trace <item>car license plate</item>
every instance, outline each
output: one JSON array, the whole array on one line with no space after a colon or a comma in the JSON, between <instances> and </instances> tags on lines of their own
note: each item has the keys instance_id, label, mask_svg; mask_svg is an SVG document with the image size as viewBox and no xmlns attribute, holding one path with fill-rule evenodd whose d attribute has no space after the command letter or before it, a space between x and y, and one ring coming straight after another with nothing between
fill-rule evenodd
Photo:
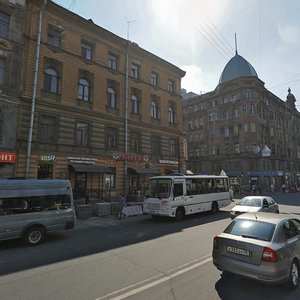
<instances>
[{"instance_id":1,"label":"car license plate","mask_svg":"<svg viewBox=\"0 0 300 300\"><path fill-rule=\"evenodd\" d=\"M248 250L238 248L229 246L227 246L227 252L229 252L245 256L250 256L250 251Z\"/></svg>"}]
</instances>

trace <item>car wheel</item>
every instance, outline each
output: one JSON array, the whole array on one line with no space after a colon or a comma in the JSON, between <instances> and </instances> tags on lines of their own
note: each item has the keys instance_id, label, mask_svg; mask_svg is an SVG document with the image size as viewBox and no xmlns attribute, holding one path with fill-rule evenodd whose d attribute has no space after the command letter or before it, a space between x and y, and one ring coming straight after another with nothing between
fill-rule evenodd
<instances>
[{"instance_id":1,"label":"car wheel","mask_svg":"<svg viewBox=\"0 0 300 300\"><path fill-rule=\"evenodd\" d=\"M219 210L218 203L217 202L213 202L212 205L211 209L211 213L214 214L218 212Z\"/></svg>"},{"instance_id":2,"label":"car wheel","mask_svg":"<svg viewBox=\"0 0 300 300\"><path fill-rule=\"evenodd\" d=\"M184 218L185 214L183 208L177 208L175 215L175 220L178 221L182 220Z\"/></svg>"},{"instance_id":3,"label":"car wheel","mask_svg":"<svg viewBox=\"0 0 300 300\"><path fill-rule=\"evenodd\" d=\"M291 265L290 269L289 276L287 283L288 287L292 289L298 288L297 287L299 283L299 265L297 261L295 260L294 260Z\"/></svg>"},{"instance_id":4,"label":"car wheel","mask_svg":"<svg viewBox=\"0 0 300 300\"><path fill-rule=\"evenodd\" d=\"M23 238L26 244L32 246L36 245L40 243L44 240L45 232L44 228L37 226L33 226L35 227L30 227L26 232Z\"/></svg>"}]
</instances>

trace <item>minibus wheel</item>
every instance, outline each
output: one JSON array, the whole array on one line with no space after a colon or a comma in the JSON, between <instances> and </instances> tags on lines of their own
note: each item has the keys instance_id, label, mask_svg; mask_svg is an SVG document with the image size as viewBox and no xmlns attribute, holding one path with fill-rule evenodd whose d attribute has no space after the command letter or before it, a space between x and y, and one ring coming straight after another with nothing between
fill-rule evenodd
<instances>
[{"instance_id":1,"label":"minibus wheel","mask_svg":"<svg viewBox=\"0 0 300 300\"><path fill-rule=\"evenodd\" d=\"M36 245L40 243L44 240L45 235L45 231L43 227L38 226L34 226L27 229L27 230L24 235L23 239L26 244L32 246Z\"/></svg>"},{"instance_id":2,"label":"minibus wheel","mask_svg":"<svg viewBox=\"0 0 300 300\"><path fill-rule=\"evenodd\" d=\"M175 215L175 220L178 221L182 220L184 218L185 214L184 209L182 207L178 207L180 208L177 208Z\"/></svg>"}]
</instances>

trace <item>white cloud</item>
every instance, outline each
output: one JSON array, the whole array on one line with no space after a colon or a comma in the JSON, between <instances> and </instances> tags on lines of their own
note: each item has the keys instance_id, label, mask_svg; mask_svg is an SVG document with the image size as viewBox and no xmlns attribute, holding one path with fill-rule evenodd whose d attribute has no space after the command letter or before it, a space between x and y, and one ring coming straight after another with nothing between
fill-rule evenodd
<instances>
[{"instance_id":1,"label":"white cloud","mask_svg":"<svg viewBox=\"0 0 300 300\"><path fill-rule=\"evenodd\" d=\"M282 42L288 45L296 45L299 41L300 34L299 27L300 26L295 26L287 24L279 24L278 27L278 32L281 42Z\"/></svg>"},{"instance_id":2,"label":"white cloud","mask_svg":"<svg viewBox=\"0 0 300 300\"><path fill-rule=\"evenodd\" d=\"M189 92L191 91L196 93L200 93L203 89L204 85L203 74L201 68L195 65L186 65L179 67L183 70L186 71L186 75L182 78L181 86Z\"/></svg>"}]
</instances>

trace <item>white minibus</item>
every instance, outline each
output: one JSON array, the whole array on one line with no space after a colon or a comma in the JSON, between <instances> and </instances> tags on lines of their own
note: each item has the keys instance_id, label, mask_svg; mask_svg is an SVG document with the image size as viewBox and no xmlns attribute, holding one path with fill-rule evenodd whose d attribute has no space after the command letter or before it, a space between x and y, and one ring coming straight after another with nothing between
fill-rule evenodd
<instances>
[{"instance_id":1,"label":"white minibus","mask_svg":"<svg viewBox=\"0 0 300 300\"><path fill-rule=\"evenodd\" d=\"M149 189L145 201L143 209L144 213L151 214L153 217L158 216L166 216L175 218L176 220L180 220L186 215L207 211L210 211L215 214L219 209L228 205L231 203L231 199L229 191L229 182L227 176L192 175L190 176L184 175L182 176L157 176L149 179Z\"/></svg>"},{"instance_id":2,"label":"white minibus","mask_svg":"<svg viewBox=\"0 0 300 300\"><path fill-rule=\"evenodd\" d=\"M65 230L74 228L74 210L73 197L71 185L69 180L0 180L0 241L9 239L22 238L27 245L35 245L41 243L44 239L47 233L60 230Z\"/></svg>"}]
</instances>

